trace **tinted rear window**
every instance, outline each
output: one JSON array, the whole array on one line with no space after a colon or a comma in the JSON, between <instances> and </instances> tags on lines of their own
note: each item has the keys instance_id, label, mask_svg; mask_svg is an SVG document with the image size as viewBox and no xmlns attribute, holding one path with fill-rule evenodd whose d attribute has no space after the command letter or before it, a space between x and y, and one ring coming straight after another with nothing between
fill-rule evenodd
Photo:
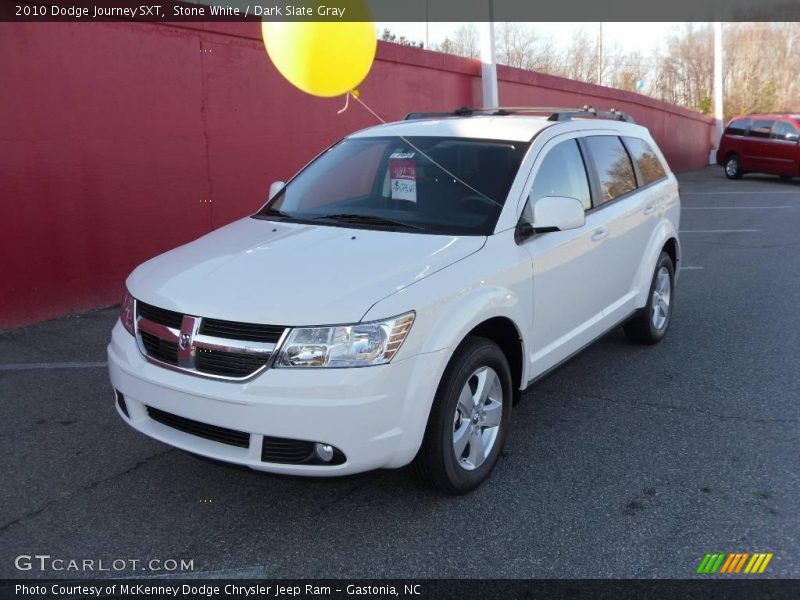
<instances>
[{"instance_id":1,"label":"tinted rear window","mask_svg":"<svg viewBox=\"0 0 800 600\"><path fill-rule=\"evenodd\" d=\"M751 119L736 119L730 123L725 133L729 135L746 135L748 129L751 123Z\"/></svg>"},{"instance_id":2,"label":"tinted rear window","mask_svg":"<svg viewBox=\"0 0 800 600\"><path fill-rule=\"evenodd\" d=\"M749 137L766 138L770 137L774 121L771 119L754 119L749 131Z\"/></svg>"},{"instance_id":3,"label":"tinted rear window","mask_svg":"<svg viewBox=\"0 0 800 600\"><path fill-rule=\"evenodd\" d=\"M657 181L666 177L666 171L658 156L647 141L637 138L624 137L624 140L637 166L643 180L644 185Z\"/></svg>"},{"instance_id":4,"label":"tinted rear window","mask_svg":"<svg viewBox=\"0 0 800 600\"><path fill-rule=\"evenodd\" d=\"M615 136L593 136L584 138L597 170L597 174L601 185L601 193L600 204L614 199L635 189L636 183L633 168L628 154L620 139Z\"/></svg>"},{"instance_id":5,"label":"tinted rear window","mask_svg":"<svg viewBox=\"0 0 800 600\"><path fill-rule=\"evenodd\" d=\"M798 133L797 127L793 124L787 121L776 121L772 133L772 138L783 141L789 140L792 141L796 141Z\"/></svg>"}]
</instances>

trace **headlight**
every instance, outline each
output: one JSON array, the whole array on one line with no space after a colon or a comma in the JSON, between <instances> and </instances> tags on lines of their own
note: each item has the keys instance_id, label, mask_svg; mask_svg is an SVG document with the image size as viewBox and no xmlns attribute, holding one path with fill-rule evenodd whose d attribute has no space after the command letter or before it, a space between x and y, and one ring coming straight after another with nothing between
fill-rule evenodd
<instances>
[{"instance_id":1,"label":"headlight","mask_svg":"<svg viewBox=\"0 0 800 600\"><path fill-rule=\"evenodd\" d=\"M388 320L342 326L299 328L293 329L286 340L275 363L275 367L329 367L333 368L370 366L388 363L398 351L410 330L415 314L411 312Z\"/></svg>"},{"instance_id":2,"label":"headlight","mask_svg":"<svg viewBox=\"0 0 800 600\"><path fill-rule=\"evenodd\" d=\"M134 325L135 319L135 300L126 289L126 291L121 306L120 320L127 331L134 336L135 333Z\"/></svg>"}]
</instances>

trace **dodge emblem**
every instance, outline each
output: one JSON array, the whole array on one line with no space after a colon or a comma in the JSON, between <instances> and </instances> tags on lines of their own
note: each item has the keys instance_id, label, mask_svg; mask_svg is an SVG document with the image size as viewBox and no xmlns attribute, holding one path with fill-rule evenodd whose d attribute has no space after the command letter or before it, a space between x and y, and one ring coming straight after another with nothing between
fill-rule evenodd
<instances>
[{"instance_id":1,"label":"dodge emblem","mask_svg":"<svg viewBox=\"0 0 800 600\"><path fill-rule=\"evenodd\" d=\"M179 345L182 350L185 350L189 348L191 339L191 334L187 332L181 332L179 340Z\"/></svg>"}]
</instances>

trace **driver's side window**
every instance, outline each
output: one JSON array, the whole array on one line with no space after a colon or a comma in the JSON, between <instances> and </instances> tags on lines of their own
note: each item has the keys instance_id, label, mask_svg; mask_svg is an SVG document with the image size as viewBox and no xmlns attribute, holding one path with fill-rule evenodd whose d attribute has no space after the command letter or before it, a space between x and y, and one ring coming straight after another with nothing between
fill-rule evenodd
<instances>
[{"instance_id":1,"label":"driver's side window","mask_svg":"<svg viewBox=\"0 0 800 600\"><path fill-rule=\"evenodd\" d=\"M556 196L569 197L578 199L586 210L591 209L591 196L587 172L581 152L576 139L571 139L560 143L551 149L545 157L534 180L524 209L521 217L523 221L532 222L533 214L532 208L534 203L541 198L548 196Z\"/></svg>"}]
</instances>

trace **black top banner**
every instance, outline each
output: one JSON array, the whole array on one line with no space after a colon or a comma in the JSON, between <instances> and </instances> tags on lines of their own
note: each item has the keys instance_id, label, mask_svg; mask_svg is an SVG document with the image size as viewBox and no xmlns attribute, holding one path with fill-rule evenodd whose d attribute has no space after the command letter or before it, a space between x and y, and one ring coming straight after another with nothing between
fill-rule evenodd
<instances>
[{"instance_id":1,"label":"black top banner","mask_svg":"<svg viewBox=\"0 0 800 600\"><path fill-rule=\"evenodd\" d=\"M0 21L11 22L68 21L100 21L112 19L128 19L148 21L199 22L255 20L282 21L467 22L632 22L655 21L667 22L800 21L800 0L632 0L322 0L205 0L201 2L181 2L153 0L148 5L139 0L54 0L37 2L29 0L0 0Z\"/></svg>"}]
</instances>

